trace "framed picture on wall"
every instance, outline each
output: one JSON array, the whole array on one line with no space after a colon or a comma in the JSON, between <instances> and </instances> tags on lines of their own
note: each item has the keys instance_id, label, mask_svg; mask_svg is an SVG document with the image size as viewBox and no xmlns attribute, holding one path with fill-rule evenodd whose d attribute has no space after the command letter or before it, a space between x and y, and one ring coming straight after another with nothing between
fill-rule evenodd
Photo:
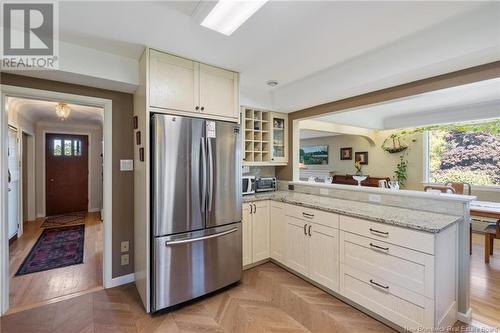
<instances>
[{"instance_id":1,"label":"framed picture on wall","mask_svg":"<svg viewBox=\"0 0 500 333\"><path fill-rule=\"evenodd\" d=\"M305 165L328 165L328 145L315 145L317 146L300 147L299 158L299 162Z\"/></svg>"},{"instance_id":2,"label":"framed picture on wall","mask_svg":"<svg viewBox=\"0 0 500 333\"><path fill-rule=\"evenodd\" d=\"M355 155L355 162L359 162L362 165L367 165L368 163L368 152L356 152Z\"/></svg>"},{"instance_id":3,"label":"framed picture on wall","mask_svg":"<svg viewBox=\"0 0 500 333\"><path fill-rule=\"evenodd\" d=\"M347 147L345 148L340 148L340 160L352 160L352 147Z\"/></svg>"}]
</instances>

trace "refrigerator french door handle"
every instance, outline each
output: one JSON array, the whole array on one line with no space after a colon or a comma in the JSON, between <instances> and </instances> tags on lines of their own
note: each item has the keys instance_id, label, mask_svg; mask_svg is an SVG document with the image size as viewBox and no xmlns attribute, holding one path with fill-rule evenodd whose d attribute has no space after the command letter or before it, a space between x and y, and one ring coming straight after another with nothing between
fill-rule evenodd
<instances>
[{"instance_id":1,"label":"refrigerator french door handle","mask_svg":"<svg viewBox=\"0 0 500 333\"><path fill-rule=\"evenodd\" d=\"M201 212L205 212L206 206L207 186L207 168L206 163L207 163L205 142L205 138L201 137L201 148L202 160L201 158L202 164L202 175L203 177L201 193L202 193L201 204Z\"/></svg>"},{"instance_id":2,"label":"refrigerator french door handle","mask_svg":"<svg viewBox=\"0 0 500 333\"><path fill-rule=\"evenodd\" d=\"M169 246L181 244L190 243L194 242L208 239L223 236L237 231L239 229L237 228L233 228L233 229L215 234L210 235L201 237L186 239L175 241L165 241L165 246Z\"/></svg>"},{"instance_id":3,"label":"refrigerator french door handle","mask_svg":"<svg viewBox=\"0 0 500 333\"><path fill-rule=\"evenodd\" d=\"M208 211L210 212L212 208L213 190L214 175L213 164L212 148L211 139L207 137L208 155L208 172L209 176L207 177L209 178L208 185L209 186L208 191Z\"/></svg>"}]
</instances>

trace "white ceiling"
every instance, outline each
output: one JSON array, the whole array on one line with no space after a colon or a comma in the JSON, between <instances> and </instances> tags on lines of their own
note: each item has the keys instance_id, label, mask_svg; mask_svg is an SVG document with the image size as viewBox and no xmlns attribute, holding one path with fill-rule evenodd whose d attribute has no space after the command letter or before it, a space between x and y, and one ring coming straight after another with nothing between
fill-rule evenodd
<instances>
[{"instance_id":1,"label":"white ceiling","mask_svg":"<svg viewBox=\"0 0 500 333\"><path fill-rule=\"evenodd\" d=\"M61 120L56 116L55 108L58 102L54 101L49 101L30 99L12 97L8 97L7 104L8 110L19 114L26 119L33 121L34 123L41 122L58 122ZM65 124L84 125L102 125L103 121L103 109L96 107L72 104L68 104L71 110L69 117L64 122Z\"/></svg>"},{"instance_id":2,"label":"white ceiling","mask_svg":"<svg viewBox=\"0 0 500 333\"><path fill-rule=\"evenodd\" d=\"M62 41L137 60L145 45L204 62L241 72L241 86L242 104L258 107L266 107L287 112L427 77L500 59L500 3L468 1L366 1L270 1L229 37L202 27L190 16L199 1L154 2L140 1L65 1L59 3L60 37ZM61 54L61 65L70 63L82 73L87 59L78 59L79 52ZM271 78L281 83L273 89L264 83ZM117 88L133 86L134 82L117 82ZM71 77L68 73L62 73L60 78Z\"/></svg>"},{"instance_id":3,"label":"white ceiling","mask_svg":"<svg viewBox=\"0 0 500 333\"><path fill-rule=\"evenodd\" d=\"M453 122L500 118L500 79L494 79L426 93L396 100L354 109L317 118L316 120L325 121L345 125L374 129L389 129L410 127Z\"/></svg>"}]
</instances>

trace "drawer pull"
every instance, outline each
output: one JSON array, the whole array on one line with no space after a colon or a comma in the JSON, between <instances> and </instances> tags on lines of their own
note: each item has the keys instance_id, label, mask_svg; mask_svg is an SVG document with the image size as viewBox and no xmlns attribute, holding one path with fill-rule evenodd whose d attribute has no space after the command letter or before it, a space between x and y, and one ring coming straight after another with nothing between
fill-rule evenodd
<instances>
[{"instance_id":1,"label":"drawer pull","mask_svg":"<svg viewBox=\"0 0 500 333\"><path fill-rule=\"evenodd\" d=\"M308 233L309 237L313 236L311 234L311 227L313 226L309 225L308 229Z\"/></svg>"},{"instance_id":2,"label":"drawer pull","mask_svg":"<svg viewBox=\"0 0 500 333\"><path fill-rule=\"evenodd\" d=\"M307 218L313 218L314 216L314 214L310 214L308 213L302 212L302 215Z\"/></svg>"},{"instance_id":3,"label":"drawer pull","mask_svg":"<svg viewBox=\"0 0 500 333\"><path fill-rule=\"evenodd\" d=\"M388 236L389 234L389 232L385 232L370 228L369 227L369 231L375 234L379 235L383 235Z\"/></svg>"},{"instance_id":4,"label":"drawer pull","mask_svg":"<svg viewBox=\"0 0 500 333\"><path fill-rule=\"evenodd\" d=\"M307 235L307 230L306 232L307 224L304 224L303 228L304 232L304 235L308 236Z\"/></svg>"},{"instance_id":5,"label":"drawer pull","mask_svg":"<svg viewBox=\"0 0 500 333\"><path fill-rule=\"evenodd\" d=\"M386 251L389 251L389 248L387 247L383 247L376 245L372 243L368 244L370 245L370 247Z\"/></svg>"},{"instance_id":6,"label":"drawer pull","mask_svg":"<svg viewBox=\"0 0 500 333\"><path fill-rule=\"evenodd\" d=\"M370 278L369 282L374 285L381 288L388 290L389 288L389 286L384 286L376 282L371 279Z\"/></svg>"}]
</instances>

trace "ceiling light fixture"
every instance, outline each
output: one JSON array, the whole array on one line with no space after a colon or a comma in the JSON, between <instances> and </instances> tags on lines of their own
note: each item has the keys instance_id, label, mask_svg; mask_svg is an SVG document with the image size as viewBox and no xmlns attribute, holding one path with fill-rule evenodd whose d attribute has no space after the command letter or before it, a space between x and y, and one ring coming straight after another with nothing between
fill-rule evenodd
<instances>
[{"instance_id":1,"label":"ceiling light fixture","mask_svg":"<svg viewBox=\"0 0 500 333\"><path fill-rule=\"evenodd\" d=\"M274 87L278 85L278 81L274 80L269 80L265 83L269 86Z\"/></svg>"},{"instance_id":2,"label":"ceiling light fixture","mask_svg":"<svg viewBox=\"0 0 500 333\"><path fill-rule=\"evenodd\" d=\"M70 106L69 108L68 104L60 102L56 106L56 114L60 119L62 121L66 120L68 118L71 111Z\"/></svg>"},{"instance_id":3,"label":"ceiling light fixture","mask_svg":"<svg viewBox=\"0 0 500 333\"><path fill-rule=\"evenodd\" d=\"M217 3L201 23L201 25L208 28L229 36L236 30L250 17L265 4L268 0L258 1L242 1L220 0Z\"/></svg>"}]
</instances>

